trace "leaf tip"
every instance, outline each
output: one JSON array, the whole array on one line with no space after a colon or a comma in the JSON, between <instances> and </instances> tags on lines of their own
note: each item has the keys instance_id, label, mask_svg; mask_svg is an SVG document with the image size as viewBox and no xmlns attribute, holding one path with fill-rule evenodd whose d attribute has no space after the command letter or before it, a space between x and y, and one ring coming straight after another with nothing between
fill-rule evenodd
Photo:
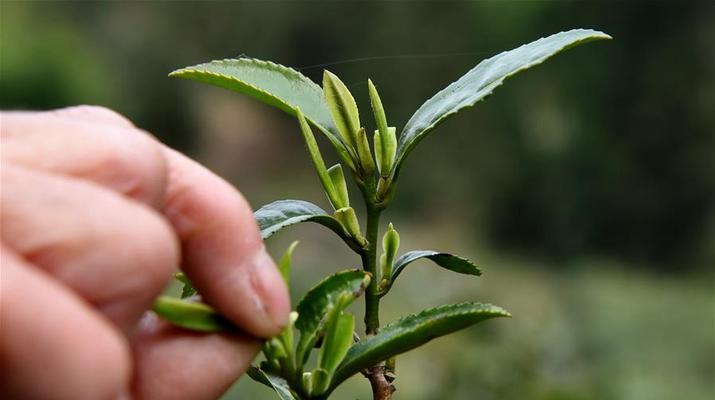
<instances>
[{"instance_id":1,"label":"leaf tip","mask_svg":"<svg viewBox=\"0 0 715 400\"><path fill-rule=\"evenodd\" d=\"M323 72L323 78L324 80L330 78L330 79L335 78L337 78L337 76L333 73L326 69Z\"/></svg>"},{"instance_id":2,"label":"leaf tip","mask_svg":"<svg viewBox=\"0 0 715 400\"><path fill-rule=\"evenodd\" d=\"M501 307L489 304L488 307L490 307L490 311L494 317L497 317L512 318L512 314L508 311Z\"/></svg>"}]
</instances>

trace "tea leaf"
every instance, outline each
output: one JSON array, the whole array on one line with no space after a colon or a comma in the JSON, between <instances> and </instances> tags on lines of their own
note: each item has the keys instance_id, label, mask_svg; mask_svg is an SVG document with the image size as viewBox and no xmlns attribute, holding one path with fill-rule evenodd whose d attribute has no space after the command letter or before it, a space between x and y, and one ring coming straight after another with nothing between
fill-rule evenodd
<instances>
[{"instance_id":1,"label":"tea leaf","mask_svg":"<svg viewBox=\"0 0 715 400\"><path fill-rule=\"evenodd\" d=\"M328 388L330 382L330 378L328 372L321 368L316 368L308 375L307 384L307 390L311 396L318 396L325 392Z\"/></svg>"},{"instance_id":2,"label":"tea leaf","mask_svg":"<svg viewBox=\"0 0 715 400\"><path fill-rule=\"evenodd\" d=\"M352 301L363 293L370 280L370 274L360 270L346 270L334 274L326 278L311 289L307 293L297 305L298 318L295 322L295 327L301 334L296 353L296 362L301 365L308 356L308 351L314 344L325 327L326 318L331 311L338 312L348 306Z\"/></svg>"},{"instance_id":3,"label":"tea leaf","mask_svg":"<svg viewBox=\"0 0 715 400\"><path fill-rule=\"evenodd\" d=\"M205 332L218 332L231 330L232 325L212 308L206 304L184 300L167 296L160 296L155 302L152 308L154 312L174 325L180 327L191 330Z\"/></svg>"},{"instance_id":4,"label":"tea leaf","mask_svg":"<svg viewBox=\"0 0 715 400\"><path fill-rule=\"evenodd\" d=\"M338 209L346 206L342 201L340 193L336 189L326 167L315 138L309 125L302 114L301 110L298 110L297 115L301 131L314 167L318 175L319 179L330 202L334 209Z\"/></svg>"},{"instance_id":5,"label":"tea leaf","mask_svg":"<svg viewBox=\"0 0 715 400\"><path fill-rule=\"evenodd\" d=\"M274 390L281 400L296 400L296 399L291 392L286 380L278 376L271 374L251 365L247 371L247 375L252 379Z\"/></svg>"},{"instance_id":6,"label":"tea leaf","mask_svg":"<svg viewBox=\"0 0 715 400\"><path fill-rule=\"evenodd\" d=\"M281 258L278 264L278 268L287 286L289 287L290 280L290 276L292 260L292 256L295 249L299 243L298 241L293 241L289 246Z\"/></svg>"},{"instance_id":7,"label":"tea leaf","mask_svg":"<svg viewBox=\"0 0 715 400\"><path fill-rule=\"evenodd\" d=\"M459 273L480 276L481 270L469 260L452 254L434 251L417 250L408 252L396 259L392 268L392 283L396 279L399 274L411 263L421 258L426 258L431 260L443 268Z\"/></svg>"},{"instance_id":8,"label":"tea leaf","mask_svg":"<svg viewBox=\"0 0 715 400\"><path fill-rule=\"evenodd\" d=\"M342 164L335 164L327 170L329 176L338 199L339 203L336 209L350 206L348 191L346 182L342 168Z\"/></svg>"},{"instance_id":9,"label":"tea leaf","mask_svg":"<svg viewBox=\"0 0 715 400\"><path fill-rule=\"evenodd\" d=\"M407 123L402 132L398 145L395 175L406 157L416 144L441 122L463 109L474 105L489 95L508 78L520 72L537 65L560 52L575 46L595 40L610 39L609 35L598 31L585 29L576 29L565 32L561 32L521 46L513 50L504 52L483 61L464 75L428 100L417 110Z\"/></svg>"},{"instance_id":10,"label":"tea leaf","mask_svg":"<svg viewBox=\"0 0 715 400\"><path fill-rule=\"evenodd\" d=\"M329 71L325 70L323 76L323 89L325 100L333 120L337 128L345 143L350 143L354 149L357 145L356 136L357 131L360 127L358 108L352 95L343 82L335 75Z\"/></svg>"},{"instance_id":11,"label":"tea leaf","mask_svg":"<svg viewBox=\"0 0 715 400\"><path fill-rule=\"evenodd\" d=\"M315 126L324 133L341 157L347 162L351 162L350 152L340 137L326 105L321 87L294 69L272 62L249 58L218 60L184 68L171 72L169 76L194 80L232 90L252 97L259 101L278 108L296 117L297 108L301 109L307 119Z\"/></svg>"},{"instance_id":12,"label":"tea leaf","mask_svg":"<svg viewBox=\"0 0 715 400\"><path fill-rule=\"evenodd\" d=\"M332 230L340 236L347 239L348 237L339 221L332 217L319 207L309 202L300 200L279 200L264 206L253 213L258 225L263 239L270 237L276 232L285 227L297 224L303 222L313 222L318 223Z\"/></svg>"},{"instance_id":13,"label":"tea leaf","mask_svg":"<svg viewBox=\"0 0 715 400\"><path fill-rule=\"evenodd\" d=\"M342 224L344 228L353 239L358 243L362 245L366 244L366 241L361 232L358 219L354 210L352 207L345 207L337 210L334 214L336 219Z\"/></svg>"},{"instance_id":14,"label":"tea leaf","mask_svg":"<svg viewBox=\"0 0 715 400\"><path fill-rule=\"evenodd\" d=\"M376 88L371 79L368 79L368 91L370 99L371 107L373 111L374 118L379 132L386 135L388 126L384 109L383 105Z\"/></svg>"},{"instance_id":15,"label":"tea leaf","mask_svg":"<svg viewBox=\"0 0 715 400\"><path fill-rule=\"evenodd\" d=\"M380 286L387 286L392 280L392 270L396 255L399 248L400 241L400 237L398 233L394 228L393 224L390 223L387 230L383 236L382 243L383 253L380 257L381 278Z\"/></svg>"},{"instance_id":16,"label":"tea leaf","mask_svg":"<svg viewBox=\"0 0 715 400\"><path fill-rule=\"evenodd\" d=\"M346 379L364 369L396 355L406 352L422 345L437 337L449 334L490 318L511 316L508 312L499 307L487 304L469 302L458 304L446 305L426 310L403 318L383 328L375 336L369 336L361 341L354 344L335 373L330 388L334 388Z\"/></svg>"},{"instance_id":17,"label":"tea leaf","mask_svg":"<svg viewBox=\"0 0 715 400\"><path fill-rule=\"evenodd\" d=\"M327 323L324 343L320 350L318 358L318 366L324 369L330 376L344 358L353 342L353 335L355 324L353 315L339 311L331 314Z\"/></svg>"}]
</instances>

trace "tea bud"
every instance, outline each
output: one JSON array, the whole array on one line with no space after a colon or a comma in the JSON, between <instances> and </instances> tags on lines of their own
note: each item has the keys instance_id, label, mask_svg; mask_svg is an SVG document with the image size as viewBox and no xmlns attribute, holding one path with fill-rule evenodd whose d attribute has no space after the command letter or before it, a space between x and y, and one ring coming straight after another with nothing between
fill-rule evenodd
<instances>
[{"instance_id":1,"label":"tea bud","mask_svg":"<svg viewBox=\"0 0 715 400\"><path fill-rule=\"evenodd\" d=\"M351 207L346 207L336 210L335 214L335 218L340 221L347 233L358 241L362 244L365 243L365 240L361 233L360 228L354 209Z\"/></svg>"},{"instance_id":2,"label":"tea bud","mask_svg":"<svg viewBox=\"0 0 715 400\"><path fill-rule=\"evenodd\" d=\"M341 164L337 164L330 167L327 171L332 183L332 186L335 191L336 199L339 203L335 205L337 209L347 207L349 206L349 199L346 182L342 168Z\"/></svg>"},{"instance_id":3,"label":"tea bud","mask_svg":"<svg viewBox=\"0 0 715 400\"><path fill-rule=\"evenodd\" d=\"M332 117L341 136L345 142L352 148L356 148L357 144L357 132L360 127L358 108L352 95L346 86L337 76L326 70L325 69L323 77L323 90L325 99Z\"/></svg>"},{"instance_id":4,"label":"tea bud","mask_svg":"<svg viewBox=\"0 0 715 400\"><path fill-rule=\"evenodd\" d=\"M383 253L380 258L381 268L381 277L384 282L385 280L388 286L391 280L392 268L399 246L400 238L398 233L393 227L392 223L390 223L387 230L384 235L382 243L383 249Z\"/></svg>"},{"instance_id":5,"label":"tea bud","mask_svg":"<svg viewBox=\"0 0 715 400\"><path fill-rule=\"evenodd\" d=\"M369 94L371 105L378 130L382 134L386 133L388 125L387 124L385 112L380 98L376 88L373 83L369 78L368 83Z\"/></svg>"},{"instance_id":6,"label":"tea bud","mask_svg":"<svg viewBox=\"0 0 715 400\"><path fill-rule=\"evenodd\" d=\"M318 146L312 131L302 112L298 108L297 115L301 130L309 152L312 161L322 185L330 202L336 210L345 206L341 200L341 196L334 186L331 177L327 170Z\"/></svg>"},{"instance_id":7,"label":"tea bud","mask_svg":"<svg viewBox=\"0 0 715 400\"><path fill-rule=\"evenodd\" d=\"M357 150L360 163L363 172L367 175L372 174L375 168L375 164L371 153L369 144L366 133L364 128L360 128L357 133Z\"/></svg>"}]
</instances>

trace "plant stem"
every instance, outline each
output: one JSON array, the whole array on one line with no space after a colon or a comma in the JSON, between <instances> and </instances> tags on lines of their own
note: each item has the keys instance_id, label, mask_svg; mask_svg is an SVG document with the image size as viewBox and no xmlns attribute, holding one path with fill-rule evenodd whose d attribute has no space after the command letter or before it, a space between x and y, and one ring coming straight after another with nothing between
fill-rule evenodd
<instances>
[{"instance_id":1,"label":"plant stem","mask_svg":"<svg viewBox=\"0 0 715 400\"><path fill-rule=\"evenodd\" d=\"M363 269L371 274L371 280L366 291L366 306L365 313L366 335L372 335L376 334L379 328L379 303L380 299L379 294L379 278L377 275L377 250L379 223L381 210L376 209L367 203L367 218L366 237L368 244L366 249L361 254Z\"/></svg>"},{"instance_id":2,"label":"plant stem","mask_svg":"<svg viewBox=\"0 0 715 400\"><path fill-rule=\"evenodd\" d=\"M379 284L379 280L377 268L377 258L378 236L379 224L381 209L373 205L366 199L367 218L366 237L368 244L366 248L361 253L361 257L364 270L370 273L373 276L367 289L365 297L366 301L365 316L366 333L368 336L376 334L380 328L379 315L379 305L380 299ZM390 400L395 389L385 375L385 369L383 365L376 365L367 369L364 374L369 380L371 384L374 400Z\"/></svg>"}]
</instances>

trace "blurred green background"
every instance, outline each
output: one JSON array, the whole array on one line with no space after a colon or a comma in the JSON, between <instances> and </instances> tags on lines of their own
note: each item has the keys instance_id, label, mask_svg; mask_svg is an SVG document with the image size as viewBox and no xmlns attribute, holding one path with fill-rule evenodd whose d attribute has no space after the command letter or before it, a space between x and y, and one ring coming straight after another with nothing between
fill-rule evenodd
<instances>
[{"instance_id":1,"label":"blurred green background","mask_svg":"<svg viewBox=\"0 0 715 400\"><path fill-rule=\"evenodd\" d=\"M472 280L423 265L404 276L384 303L383 322L447 301L478 300L502 305L513 313L513 319L490 322L434 342L399 359L396 399L678 399L709 400L714 397L715 133L715 2L493 1L38 2L0 1L0 106L5 109L46 109L84 103L102 105L118 110L167 143L193 156L238 186L255 208L278 198L303 198L328 207L305 153L295 121L276 110L224 90L167 78L167 72L187 65L244 54L293 66L317 81L326 67L347 82L371 127L365 80L370 76L379 88L391 123L401 127L422 102L484 58L549 34L576 27L596 28L613 35L614 41L593 43L572 50L508 82L487 101L445 123L411 155L402 174L396 204L387 215L401 232L404 249L429 248L455 252L476 260L486 274ZM275 255L296 238L303 239L296 255L294 292L297 296L329 271L357 264L358 259L322 228L307 225L285 231L268 242ZM273 399L268 390L243 378L226 398ZM356 376L334 397L368 399L368 384Z\"/></svg>"}]
</instances>

